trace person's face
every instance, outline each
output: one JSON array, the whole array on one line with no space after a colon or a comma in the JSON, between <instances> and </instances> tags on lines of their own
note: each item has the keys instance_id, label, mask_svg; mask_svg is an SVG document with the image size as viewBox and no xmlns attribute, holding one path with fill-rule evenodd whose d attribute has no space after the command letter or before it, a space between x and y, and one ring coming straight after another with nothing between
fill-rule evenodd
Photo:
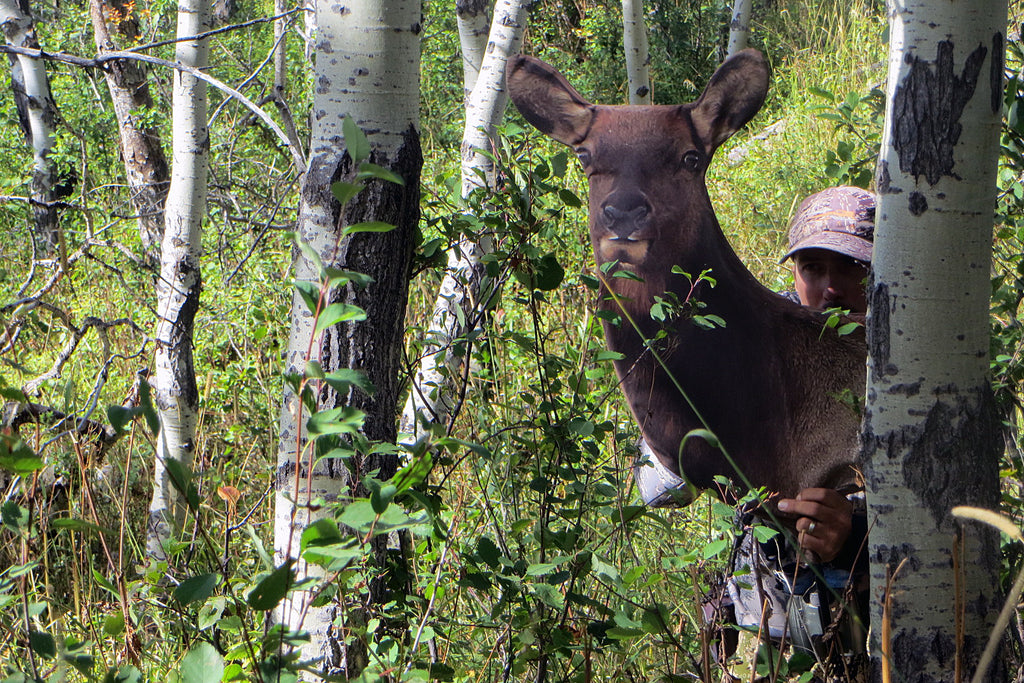
<instances>
[{"instance_id":1,"label":"person's face","mask_svg":"<svg viewBox=\"0 0 1024 683\"><path fill-rule=\"evenodd\" d=\"M818 248L808 248L796 252L792 258L796 291L803 305L820 310L836 307L849 310L854 313L866 313L867 304L865 290L867 269L864 264L848 256L830 250Z\"/></svg>"}]
</instances>

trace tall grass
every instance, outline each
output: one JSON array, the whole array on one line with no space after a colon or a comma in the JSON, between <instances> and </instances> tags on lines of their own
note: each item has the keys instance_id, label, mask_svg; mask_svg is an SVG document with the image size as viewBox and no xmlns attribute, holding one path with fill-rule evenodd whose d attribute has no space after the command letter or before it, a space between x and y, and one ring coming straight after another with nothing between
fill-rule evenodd
<instances>
[{"instance_id":1,"label":"tall grass","mask_svg":"<svg viewBox=\"0 0 1024 683\"><path fill-rule=\"evenodd\" d=\"M533 137L509 135L509 182L534 174L553 187L525 217L512 193L482 209L502 236L499 272L508 282L469 355L475 368L451 440L440 444L425 495L435 504L433 523L414 529L407 600L401 607L411 629L374 653L396 676L435 660L435 676L456 681L538 680L592 681L708 680L713 672L703 667L698 603L724 562L731 540L732 510L708 496L681 510L650 511L638 507L629 472L638 432L618 392L594 310L595 292L585 210L561 207L558 188L584 195L584 183L573 163L561 177L551 178L552 161L561 151ZM278 674L263 665L276 644L265 615L249 607L243 596L270 570L272 480L281 380L280 354L287 335L290 247L275 226L294 218L294 179L274 169L275 151L239 121L213 137L221 186L206 238L205 290L197 324L196 353L202 413L197 452L201 503L175 561L189 577L221 576L207 597L188 601L169 597L161 569L143 556L151 435L139 419L102 463L91 460L91 444L65 437L51 443L47 429L22 431L28 444L47 459L41 475L3 479L3 528L0 532L0 670L83 680L132 664L150 681L173 677L197 642L210 642L246 680ZM817 114L833 109L851 93L862 96L884 77L884 15L879 2L777 0L755 19L755 41L772 60L772 90L763 113L716 155L707 184L720 221L739 255L769 288L785 288L787 272L777 264L790 214L801 198L836 181L825 173L827 155L845 134ZM432 56L451 51L450 26L428 5L425 53L425 236L450 239L461 206L455 181L460 87L453 87L451 65ZM153 324L151 274L136 269L112 247L82 261L68 282L54 290L53 303L79 320L91 314L108 319L132 313L142 328ZM152 349L138 355L145 334L119 330L111 336L111 350L89 335L61 378L45 384L39 401L83 414L105 361L110 361L98 406L120 405ZM40 309L3 365L4 385L14 388L45 371L68 334L55 315ZM30 267L24 245L26 212L2 205L1 306L14 301ZM427 326L440 274L435 262L427 259L411 289L409 357L415 357L414 332ZM547 254L556 254L567 276L559 288L539 295L517 283L513 270ZM582 3L560 8L551 25L611 31L616 3ZM92 229L130 243L130 229L117 218L119 200L90 185ZM23 167L23 152L7 118L0 144L4 169ZM724 4L701 3L701 41ZM111 150L98 141L86 151L117 168ZM617 76L602 73L594 87L613 93ZM534 35L535 45L555 51L558 35ZM4 194L25 190L12 175L1 178ZM685 5L673 4L672 27L685 24ZM48 643L28 640L29 632L54 636L52 652ZM757 135L780 121L779 133L761 139ZM738 147L746 152L740 162L727 159ZM241 42L223 48L249 54ZM718 49L696 40L687 48Z\"/></svg>"}]
</instances>

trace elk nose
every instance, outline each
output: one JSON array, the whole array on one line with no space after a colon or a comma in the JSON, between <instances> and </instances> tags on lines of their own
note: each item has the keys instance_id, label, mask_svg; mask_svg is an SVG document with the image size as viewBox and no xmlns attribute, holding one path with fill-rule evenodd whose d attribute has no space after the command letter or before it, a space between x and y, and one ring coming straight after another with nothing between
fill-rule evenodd
<instances>
[{"instance_id":1,"label":"elk nose","mask_svg":"<svg viewBox=\"0 0 1024 683\"><path fill-rule=\"evenodd\" d=\"M619 238L627 238L633 233L645 226L652 210L645 198L638 194L630 195L611 198L604 203L602 210L602 214L605 226Z\"/></svg>"}]
</instances>

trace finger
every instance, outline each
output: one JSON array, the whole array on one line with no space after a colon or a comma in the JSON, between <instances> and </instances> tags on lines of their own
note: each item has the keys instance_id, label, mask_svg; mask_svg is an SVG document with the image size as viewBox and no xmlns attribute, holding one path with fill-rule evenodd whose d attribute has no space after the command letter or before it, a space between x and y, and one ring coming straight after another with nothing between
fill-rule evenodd
<instances>
[{"instance_id":1,"label":"finger","mask_svg":"<svg viewBox=\"0 0 1024 683\"><path fill-rule=\"evenodd\" d=\"M835 511L817 502L791 499L779 501L779 509L790 514L817 519L830 518L835 515Z\"/></svg>"},{"instance_id":2,"label":"finger","mask_svg":"<svg viewBox=\"0 0 1024 683\"><path fill-rule=\"evenodd\" d=\"M800 547L806 552L814 555L813 559L809 556L807 561L816 562L827 562L835 558L837 553L833 550L833 545L827 541L805 533L801 535Z\"/></svg>"},{"instance_id":3,"label":"finger","mask_svg":"<svg viewBox=\"0 0 1024 683\"><path fill-rule=\"evenodd\" d=\"M841 511L845 514L852 512L853 506L851 502L843 495L834 489L814 488L809 488L801 491L797 496L797 500L817 503L824 507L830 508Z\"/></svg>"},{"instance_id":4,"label":"finger","mask_svg":"<svg viewBox=\"0 0 1024 683\"><path fill-rule=\"evenodd\" d=\"M805 550L815 553L821 561L829 561L835 558L841 550L845 534L835 527L831 527L813 519L801 518L796 525L798 532L798 545Z\"/></svg>"},{"instance_id":5,"label":"finger","mask_svg":"<svg viewBox=\"0 0 1024 683\"><path fill-rule=\"evenodd\" d=\"M829 530L828 526L813 518L801 517L795 525L797 530L802 537L813 537L822 538L829 535Z\"/></svg>"},{"instance_id":6,"label":"finger","mask_svg":"<svg viewBox=\"0 0 1024 683\"><path fill-rule=\"evenodd\" d=\"M797 500L826 503L840 499L845 500L845 497L838 493L835 489L827 488L804 488L797 495Z\"/></svg>"},{"instance_id":7,"label":"finger","mask_svg":"<svg viewBox=\"0 0 1024 683\"><path fill-rule=\"evenodd\" d=\"M821 561L825 562L829 561L835 557L834 545L829 540L810 535L803 531L799 537L799 545L802 551L812 553L817 559L808 561Z\"/></svg>"}]
</instances>

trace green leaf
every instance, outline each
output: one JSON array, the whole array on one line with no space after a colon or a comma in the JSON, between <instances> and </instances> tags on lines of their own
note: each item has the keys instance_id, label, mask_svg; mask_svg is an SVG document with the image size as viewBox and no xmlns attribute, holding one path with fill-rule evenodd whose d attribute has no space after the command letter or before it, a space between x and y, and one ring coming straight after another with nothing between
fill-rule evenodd
<instances>
[{"instance_id":1,"label":"green leaf","mask_svg":"<svg viewBox=\"0 0 1024 683\"><path fill-rule=\"evenodd\" d=\"M778 530L762 525L756 525L752 527L755 538L760 542L764 543L770 540L779 534Z\"/></svg>"},{"instance_id":2,"label":"green leaf","mask_svg":"<svg viewBox=\"0 0 1024 683\"><path fill-rule=\"evenodd\" d=\"M568 430L572 433L582 437L587 437L593 435L595 428L594 423L581 417L577 417L570 420L568 424Z\"/></svg>"},{"instance_id":3,"label":"green leaf","mask_svg":"<svg viewBox=\"0 0 1024 683\"><path fill-rule=\"evenodd\" d=\"M74 652L69 650L62 654L62 659L83 675L91 680L91 673L95 663L94 656L86 652Z\"/></svg>"},{"instance_id":4,"label":"green leaf","mask_svg":"<svg viewBox=\"0 0 1024 683\"><path fill-rule=\"evenodd\" d=\"M340 204L344 206L363 190L363 185L350 183L343 181L338 181L331 184L331 192Z\"/></svg>"},{"instance_id":5,"label":"green leaf","mask_svg":"<svg viewBox=\"0 0 1024 683\"><path fill-rule=\"evenodd\" d=\"M337 570L345 567L353 560L362 556L363 550L360 546L357 539L352 535L343 536L337 524L333 519L323 518L308 526L303 532L300 545L304 559L329 569Z\"/></svg>"},{"instance_id":6,"label":"green leaf","mask_svg":"<svg viewBox=\"0 0 1024 683\"><path fill-rule=\"evenodd\" d=\"M333 519L327 518L321 518L306 527L301 535L300 546L302 550L312 547L321 546L340 542L344 539L337 524Z\"/></svg>"},{"instance_id":7,"label":"green leaf","mask_svg":"<svg viewBox=\"0 0 1024 683\"><path fill-rule=\"evenodd\" d=\"M110 636L117 636L124 632L125 628L125 618L122 612L118 612L105 617L102 629L104 634Z\"/></svg>"},{"instance_id":8,"label":"green leaf","mask_svg":"<svg viewBox=\"0 0 1024 683\"><path fill-rule=\"evenodd\" d=\"M549 291L558 287L562 282L564 278L564 269L553 254L544 255L539 261L535 261L535 288L544 291Z\"/></svg>"},{"instance_id":9,"label":"green leaf","mask_svg":"<svg viewBox=\"0 0 1024 683\"><path fill-rule=\"evenodd\" d=\"M343 133L347 150L349 155L356 164L364 160L369 156L370 150L369 141L364 133L351 117L347 116L343 122Z\"/></svg>"},{"instance_id":10,"label":"green leaf","mask_svg":"<svg viewBox=\"0 0 1024 683\"><path fill-rule=\"evenodd\" d=\"M196 623L197 627L201 630L206 630L215 624L222 618L226 605L226 600L222 597L217 597L203 603L198 612Z\"/></svg>"},{"instance_id":11,"label":"green leaf","mask_svg":"<svg viewBox=\"0 0 1024 683\"><path fill-rule=\"evenodd\" d=\"M614 627L607 630L606 634L608 638L619 640L623 640L637 637L643 635L643 630L636 628L632 628Z\"/></svg>"},{"instance_id":12,"label":"green leaf","mask_svg":"<svg viewBox=\"0 0 1024 683\"><path fill-rule=\"evenodd\" d=\"M365 413L357 409L346 406L319 412L312 415L307 422L307 428L310 436L315 437L330 434L354 434L360 430L365 420Z\"/></svg>"},{"instance_id":13,"label":"green leaf","mask_svg":"<svg viewBox=\"0 0 1024 683\"><path fill-rule=\"evenodd\" d=\"M299 294L306 306L308 311L312 314L316 313L319 304L320 296L320 286L315 283L307 281L294 281L293 285Z\"/></svg>"},{"instance_id":14,"label":"green leaf","mask_svg":"<svg viewBox=\"0 0 1024 683\"><path fill-rule=\"evenodd\" d=\"M311 547L301 554L304 560L318 565L330 571L340 571L361 559L368 551L369 547L361 545L355 537L347 539L344 543L339 543L332 545Z\"/></svg>"},{"instance_id":15,"label":"green leaf","mask_svg":"<svg viewBox=\"0 0 1024 683\"><path fill-rule=\"evenodd\" d=\"M369 503L368 501L355 501L345 507L340 520L345 524L355 529L363 529L368 527L376 521L378 514Z\"/></svg>"},{"instance_id":16,"label":"green leaf","mask_svg":"<svg viewBox=\"0 0 1024 683\"><path fill-rule=\"evenodd\" d=\"M56 642L52 635L45 632L33 630L29 632L29 645L33 652L47 659L53 659L57 654Z\"/></svg>"},{"instance_id":17,"label":"green leaf","mask_svg":"<svg viewBox=\"0 0 1024 683\"><path fill-rule=\"evenodd\" d=\"M137 409L127 408L120 405L111 405L107 407L107 414L108 420L115 431L119 434L123 432L125 425L129 423L140 411Z\"/></svg>"},{"instance_id":18,"label":"green leaf","mask_svg":"<svg viewBox=\"0 0 1024 683\"><path fill-rule=\"evenodd\" d=\"M421 454L417 456L394 475L391 480L396 487L398 492L403 492L419 484L425 480L433 468L433 459L429 450L424 450Z\"/></svg>"},{"instance_id":19,"label":"green leaf","mask_svg":"<svg viewBox=\"0 0 1024 683\"><path fill-rule=\"evenodd\" d=\"M492 569L497 570L500 566L501 551L489 536L481 536L477 542L476 555L488 565Z\"/></svg>"},{"instance_id":20,"label":"green leaf","mask_svg":"<svg viewBox=\"0 0 1024 683\"><path fill-rule=\"evenodd\" d=\"M366 314L364 310L357 306L344 303L332 303L322 311L317 319L315 334L322 332L325 329L339 323L351 321L362 321L366 319Z\"/></svg>"},{"instance_id":21,"label":"green leaf","mask_svg":"<svg viewBox=\"0 0 1024 683\"><path fill-rule=\"evenodd\" d=\"M182 493L191 510L196 511L199 509L199 502L198 491L193 482L193 476L191 470L181 461L176 458L165 458L164 463L171 482L175 489Z\"/></svg>"},{"instance_id":22,"label":"green leaf","mask_svg":"<svg viewBox=\"0 0 1024 683\"><path fill-rule=\"evenodd\" d=\"M592 572L601 580L614 584L619 583L621 579L619 572L614 566L605 562L596 555L592 555L591 559L592 567Z\"/></svg>"},{"instance_id":23,"label":"green leaf","mask_svg":"<svg viewBox=\"0 0 1024 683\"><path fill-rule=\"evenodd\" d=\"M180 669L182 680L186 683L220 683L224 670L224 664L223 659L217 650L209 643L201 642L194 647L183 657Z\"/></svg>"},{"instance_id":24,"label":"green leaf","mask_svg":"<svg viewBox=\"0 0 1024 683\"><path fill-rule=\"evenodd\" d=\"M705 545L703 552L704 559L710 559L717 556L729 546L729 540L722 538Z\"/></svg>"},{"instance_id":25,"label":"green leaf","mask_svg":"<svg viewBox=\"0 0 1024 683\"><path fill-rule=\"evenodd\" d=\"M103 535L114 536L113 530L107 529L93 523L84 520L73 518L54 518L50 523L55 528L82 532L85 533L94 533L98 535Z\"/></svg>"},{"instance_id":26,"label":"green leaf","mask_svg":"<svg viewBox=\"0 0 1024 683\"><path fill-rule=\"evenodd\" d=\"M379 221L366 221L352 224L344 227L342 233L346 236L359 233L384 233L394 230L396 226L390 223Z\"/></svg>"},{"instance_id":27,"label":"green leaf","mask_svg":"<svg viewBox=\"0 0 1024 683\"><path fill-rule=\"evenodd\" d=\"M811 85L807 85L806 90L810 93L818 97L829 100L830 102L835 99L835 96L830 92L822 88L815 86Z\"/></svg>"},{"instance_id":28,"label":"green leaf","mask_svg":"<svg viewBox=\"0 0 1024 683\"><path fill-rule=\"evenodd\" d=\"M371 492L370 499L371 506L377 514L384 514L397 492L397 488L393 484L387 483Z\"/></svg>"},{"instance_id":29,"label":"green leaf","mask_svg":"<svg viewBox=\"0 0 1024 683\"><path fill-rule=\"evenodd\" d=\"M664 617L656 607L651 609L645 609L641 617L642 630L649 634L657 634L666 632L666 621Z\"/></svg>"},{"instance_id":30,"label":"green leaf","mask_svg":"<svg viewBox=\"0 0 1024 683\"><path fill-rule=\"evenodd\" d=\"M559 199L567 206L574 208L579 208L582 206L582 202L575 193L568 189L560 189L558 192Z\"/></svg>"},{"instance_id":31,"label":"green leaf","mask_svg":"<svg viewBox=\"0 0 1024 683\"><path fill-rule=\"evenodd\" d=\"M27 396L19 389L2 384L2 379L0 379L0 397L9 401L17 403L28 403L30 402Z\"/></svg>"},{"instance_id":32,"label":"green leaf","mask_svg":"<svg viewBox=\"0 0 1024 683\"><path fill-rule=\"evenodd\" d=\"M404 186L405 182L401 176L391 170L369 162L363 162L360 166L357 176L357 180L378 179Z\"/></svg>"},{"instance_id":33,"label":"green leaf","mask_svg":"<svg viewBox=\"0 0 1024 683\"><path fill-rule=\"evenodd\" d=\"M187 579L183 581L177 586L173 592L173 596L181 605L187 605L193 602L203 602L212 594L218 583L219 579L219 575L215 573L204 573Z\"/></svg>"},{"instance_id":34,"label":"green leaf","mask_svg":"<svg viewBox=\"0 0 1024 683\"><path fill-rule=\"evenodd\" d=\"M264 545L263 541L257 533L256 530L252 524L246 524L245 529L246 533L250 541L250 548L255 549L260 558L262 565L267 569L273 569L273 559L266 549Z\"/></svg>"},{"instance_id":35,"label":"green leaf","mask_svg":"<svg viewBox=\"0 0 1024 683\"><path fill-rule=\"evenodd\" d=\"M0 467L19 475L32 473L43 468L45 462L20 439L10 434L0 433Z\"/></svg>"},{"instance_id":36,"label":"green leaf","mask_svg":"<svg viewBox=\"0 0 1024 683\"><path fill-rule=\"evenodd\" d=\"M141 673L134 667L129 665L116 669L109 669L103 680L103 683L141 683L142 679Z\"/></svg>"},{"instance_id":37,"label":"green leaf","mask_svg":"<svg viewBox=\"0 0 1024 683\"><path fill-rule=\"evenodd\" d=\"M241 681L247 679L244 669L241 664L237 663L231 663L226 666L221 680L228 682L233 681Z\"/></svg>"},{"instance_id":38,"label":"green leaf","mask_svg":"<svg viewBox=\"0 0 1024 683\"><path fill-rule=\"evenodd\" d=\"M368 395L373 396L376 392L376 388L368 378L362 371L348 368L343 368L327 374L323 377L325 382L339 393L343 394L347 393L350 387L354 386L358 388Z\"/></svg>"},{"instance_id":39,"label":"green leaf","mask_svg":"<svg viewBox=\"0 0 1024 683\"><path fill-rule=\"evenodd\" d=\"M535 583L531 585L533 593L545 604L556 609L561 609L564 605L564 597L560 590L556 587L546 583Z\"/></svg>"},{"instance_id":40,"label":"green leaf","mask_svg":"<svg viewBox=\"0 0 1024 683\"><path fill-rule=\"evenodd\" d=\"M293 560L289 558L283 564L261 580L248 596L247 601L251 608L261 611L268 611L277 606L286 595L289 589L294 583L294 573L292 569Z\"/></svg>"},{"instance_id":41,"label":"green leaf","mask_svg":"<svg viewBox=\"0 0 1024 683\"><path fill-rule=\"evenodd\" d=\"M363 289L373 282L373 278L366 274L354 271L332 267L324 267L323 273L326 280L326 284L331 287L341 287L350 283L359 289Z\"/></svg>"},{"instance_id":42,"label":"green leaf","mask_svg":"<svg viewBox=\"0 0 1024 683\"><path fill-rule=\"evenodd\" d=\"M28 527L30 520L29 510L20 506L12 500L9 500L0 505L0 520L4 526L16 533Z\"/></svg>"},{"instance_id":43,"label":"green leaf","mask_svg":"<svg viewBox=\"0 0 1024 683\"><path fill-rule=\"evenodd\" d=\"M297 233L293 233L294 242L301 252L307 259L311 263L315 266L318 273L322 272L324 265L320 254L307 242L303 239Z\"/></svg>"},{"instance_id":44,"label":"green leaf","mask_svg":"<svg viewBox=\"0 0 1024 683\"><path fill-rule=\"evenodd\" d=\"M113 596L116 598L120 598L120 594L117 588L105 577L96 570L94 569L92 573L94 581L100 586L109 592Z\"/></svg>"},{"instance_id":45,"label":"green leaf","mask_svg":"<svg viewBox=\"0 0 1024 683\"><path fill-rule=\"evenodd\" d=\"M152 400L150 383L144 380L139 382L139 405L146 420L148 426L155 439L158 436L160 431L160 421Z\"/></svg>"},{"instance_id":46,"label":"green leaf","mask_svg":"<svg viewBox=\"0 0 1024 683\"><path fill-rule=\"evenodd\" d=\"M552 563L535 563L528 566L526 570L526 576L542 576L550 573L558 566Z\"/></svg>"},{"instance_id":47,"label":"green leaf","mask_svg":"<svg viewBox=\"0 0 1024 683\"><path fill-rule=\"evenodd\" d=\"M719 316L712 314L707 314L702 316L694 316L695 319L699 317L708 323L708 328L719 327L726 328L726 321Z\"/></svg>"}]
</instances>

